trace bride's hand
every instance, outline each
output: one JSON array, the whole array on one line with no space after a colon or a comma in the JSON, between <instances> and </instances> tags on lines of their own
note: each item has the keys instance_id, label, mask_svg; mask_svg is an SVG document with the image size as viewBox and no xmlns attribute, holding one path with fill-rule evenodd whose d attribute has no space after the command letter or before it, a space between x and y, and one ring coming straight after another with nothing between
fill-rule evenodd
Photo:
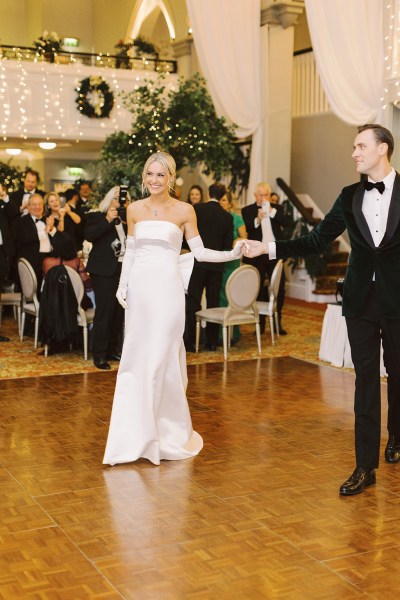
<instances>
[{"instance_id":1,"label":"bride's hand","mask_svg":"<svg viewBox=\"0 0 400 600\"><path fill-rule=\"evenodd\" d=\"M237 241L232 251L233 255L237 258L241 258L245 254L247 247L247 241L243 239Z\"/></svg>"},{"instance_id":2,"label":"bride's hand","mask_svg":"<svg viewBox=\"0 0 400 600\"><path fill-rule=\"evenodd\" d=\"M124 309L128 309L128 304L126 300L127 296L127 289L128 288L119 286L116 293L116 297L119 303Z\"/></svg>"}]
</instances>

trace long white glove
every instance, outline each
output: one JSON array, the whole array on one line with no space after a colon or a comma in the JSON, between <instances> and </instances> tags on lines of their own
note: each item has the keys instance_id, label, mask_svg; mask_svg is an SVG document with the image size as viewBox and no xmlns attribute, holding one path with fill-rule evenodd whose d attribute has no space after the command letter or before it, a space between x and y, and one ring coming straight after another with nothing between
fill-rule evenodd
<instances>
[{"instance_id":1,"label":"long white glove","mask_svg":"<svg viewBox=\"0 0 400 600\"><path fill-rule=\"evenodd\" d=\"M246 245L246 241L242 240L238 241L233 249L229 251L219 251L205 248L202 240L200 236L196 236L187 241L188 245L196 260L200 262L225 262L238 259L242 256L244 248Z\"/></svg>"},{"instance_id":2,"label":"long white glove","mask_svg":"<svg viewBox=\"0 0 400 600\"><path fill-rule=\"evenodd\" d=\"M126 243L126 248L123 260L119 284L116 294L116 297L121 306L125 309L129 307L126 300L127 296L129 276L130 270L134 261L135 253L135 238L132 236L127 236Z\"/></svg>"}]
</instances>

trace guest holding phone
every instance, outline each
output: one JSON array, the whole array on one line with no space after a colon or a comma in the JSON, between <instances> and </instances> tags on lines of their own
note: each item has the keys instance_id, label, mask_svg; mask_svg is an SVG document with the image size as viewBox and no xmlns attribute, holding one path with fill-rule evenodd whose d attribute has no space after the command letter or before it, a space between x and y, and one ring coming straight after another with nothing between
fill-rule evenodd
<instances>
[{"instance_id":1,"label":"guest holding phone","mask_svg":"<svg viewBox=\"0 0 400 600\"><path fill-rule=\"evenodd\" d=\"M119 361L121 356L123 321L124 315L123 310L116 298L123 257L125 253L126 229L126 213L125 218L121 206L120 192L123 187L122 200L124 205L127 198L125 186L116 186L111 188L99 205L98 210L87 213L85 221L85 239L93 244L87 264L87 270L90 274L95 295L96 308L92 336L92 352L94 364L98 369L107 370L111 368L108 361Z\"/></svg>"}]
</instances>

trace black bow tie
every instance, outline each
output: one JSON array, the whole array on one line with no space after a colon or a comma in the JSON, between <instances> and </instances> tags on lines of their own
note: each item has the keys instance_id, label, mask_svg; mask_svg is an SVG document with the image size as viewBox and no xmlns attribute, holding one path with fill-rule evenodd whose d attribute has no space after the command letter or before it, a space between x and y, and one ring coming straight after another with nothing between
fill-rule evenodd
<instances>
[{"instance_id":1,"label":"black bow tie","mask_svg":"<svg viewBox=\"0 0 400 600\"><path fill-rule=\"evenodd\" d=\"M38 218L34 217L34 221L35 223L40 222L38 221L44 222L44 219L42 218Z\"/></svg>"},{"instance_id":2,"label":"black bow tie","mask_svg":"<svg viewBox=\"0 0 400 600\"><path fill-rule=\"evenodd\" d=\"M370 191L375 188L379 191L380 194L384 194L383 193L385 189L385 183L382 181L374 183L366 180L364 182L364 186L367 191Z\"/></svg>"}]
</instances>

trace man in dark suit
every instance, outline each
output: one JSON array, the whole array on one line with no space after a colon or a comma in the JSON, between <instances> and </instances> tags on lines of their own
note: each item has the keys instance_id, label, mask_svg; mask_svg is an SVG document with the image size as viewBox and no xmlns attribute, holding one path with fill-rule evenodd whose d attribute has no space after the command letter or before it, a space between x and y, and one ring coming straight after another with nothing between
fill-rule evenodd
<instances>
[{"instance_id":1,"label":"man in dark suit","mask_svg":"<svg viewBox=\"0 0 400 600\"><path fill-rule=\"evenodd\" d=\"M186 325L184 339L187 351L195 352L195 342L196 312L201 309L201 301L204 288L206 292L207 308L219 307L219 297L224 267L224 263L215 263L199 262L195 260L192 275L188 286ZM226 193L226 187L219 183L214 183L209 188L209 202L201 203L195 205L198 229L205 247L215 250L231 250L233 245L233 220L231 215L220 206L219 201ZM206 348L212 351L216 350L218 339L218 324L207 323L206 332Z\"/></svg>"},{"instance_id":2,"label":"man in dark suit","mask_svg":"<svg viewBox=\"0 0 400 600\"><path fill-rule=\"evenodd\" d=\"M93 207L92 206L91 200L93 192L90 183L86 181L82 180L80 182L77 190L78 194L78 198L76 204L76 212L81 217L81 221L77 229L78 242L81 248L85 237L85 232L86 218L88 214Z\"/></svg>"},{"instance_id":3,"label":"man in dark suit","mask_svg":"<svg viewBox=\"0 0 400 600\"><path fill-rule=\"evenodd\" d=\"M267 243L282 239L283 228L288 225L288 218L279 204L271 203L271 189L268 183L262 182L257 185L254 193L255 199L254 203L243 208L242 215L246 228L249 239L257 240ZM277 260L266 260L264 256L258 256L253 258L244 257L243 262L253 265L259 271L260 277L260 288L258 299L264 301L268 299L267 293L267 289L265 285L266 275L270 279L277 262ZM286 336L287 332L281 327L282 314L285 292L285 275L283 270L277 300L277 307L279 327L279 333ZM265 315L260 315L260 324L261 332L265 331Z\"/></svg>"},{"instance_id":4,"label":"man in dark suit","mask_svg":"<svg viewBox=\"0 0 400 600\"><path fill-rule=\"evenodd\" d=\"M8 273L9 265L9 257L12 255L13 249L9 225L9 220L19 213L15 206L9 199L6 188L0 182L0 297L3 286ZM0 335L0 342L4 342L9 341L9 338Z\"/></svg>"},{"instance_id":5,"label":"man in dark suit","mask_svg":"<svg viewBox=\"0 0 400 600\"><path fill-rule=\"evenodd\" d=\"M39 183L39 173L31 168L27 168L22 181L22 187L16 191L10 194L10 201L14 204L17 209L16 216L10 220L10 233L13 245L13 250L10 256L10 277L17 285L19 280L17 270L17 256L16 252L17 244L17 232L19 220L19 217L28 214L28 199L34 194L38 194L44 198L45 193L37 187Z\"/></svg>"},{"instance_id":6,"label":"man in dark suit","mask_svg":"<svg viewBox=\"0 0 400 600\"><path fill-rule=\"evenodd\" d=\"M273 258L318 254L347 229L351 245L351 253L343 290L343 314L346 320L353 361L356 373L355 402L355 441L356 469L340 488L340 494L346 496L361 493L366 487L376 483L375 470L379 464L381 402L380 397L380 349L382 340L384 352L384 361L388 377L388 440L385 450L385 460L389 463L400 463L400 204L400 177L389 164L394 147L393 137L390 131L380 125L368 124L359 127L352 156L357 166L357 172L365 177L363 181L344 188L329 213L310 234L298 239L267 244L257 241L251 241L249 255L253 257L265 252Z\"/></svg>"},{"instance_id":7,"label":"man in dark suit","mask_svg":"<svg viewBox=\"0 0 400 600\"><path fill-rule=\"evenodd\" d=\"M44 197L44 192L37 188L39 181L39 176L38 172L30 168L26 169L23 181L23 186L18 190L10 194L10 200L17 206L18 210L21 215L25 215L29 212L27 208L29 197L34 194L38 194Z\"/></svg>"},{"instance_id":8,"label":"man in dark suit","mask_svg":"<svg viewBox=\"0 0 400 600\"><path fill-rule=\"evenodd\" d=\"M54 225L54 217L50 216L44 219L44 201L41 195L37 194L33 194L29 198L27 206L28 214L23 216L18 220L17 231L17 254L18 258L25 258L31 265L36 274L38 285L38 293L40 294L41 285L43 277L42 265L43 259L47 256L59 256L58 250L63 241L63 234L57 231Z\"/></svg>"}]
</instances>

